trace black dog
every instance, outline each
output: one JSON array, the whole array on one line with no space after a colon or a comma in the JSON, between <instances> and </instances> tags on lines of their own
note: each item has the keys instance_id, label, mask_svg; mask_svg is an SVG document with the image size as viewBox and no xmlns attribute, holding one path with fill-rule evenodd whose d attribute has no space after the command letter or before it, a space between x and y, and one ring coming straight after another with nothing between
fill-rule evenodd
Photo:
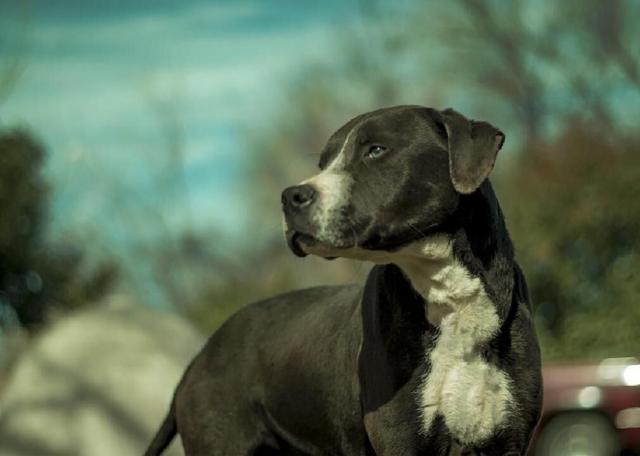
<instances>
[{"instance_id":1,"label":"black dog","mask_svg":"<svg viewBox=\"0 0 640 456\"><path fill-rule=\"evenodd\" d=\"M516 262L502 214L488 178L505 136L488 123L469 120L453 110L439 111L412 105L379 110L354 118L333 135L322 153L319 175L282 193L288 246L299 256L348 257L377 263L363 286L320 287L288 293L244 308L220 327L193 361L177 389L171 410L146 454L158 455L178 431L188 455L258 455L287 454L330 455L445 455L449 454L524 455L541 409L540 356L523 274Z\"/></svg>"}]
</instances>

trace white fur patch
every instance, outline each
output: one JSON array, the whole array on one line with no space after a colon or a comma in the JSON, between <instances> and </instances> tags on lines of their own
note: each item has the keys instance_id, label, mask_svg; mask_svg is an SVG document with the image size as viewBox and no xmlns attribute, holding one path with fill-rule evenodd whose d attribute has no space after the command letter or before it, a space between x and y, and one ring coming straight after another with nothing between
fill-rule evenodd
<instances>
[{"instance_id":1,"label":"white fur patch","mask_svg":"<svg viewBox=\"0 0 640 456\"><path fill-rule=\"evenodd\" d=\"M351 179L346 173L335 170L328 170L320 174L314 184L319 193L320 197L317 207L312 215L312 219L317 227L317 238L330 244L335 244L339 242L339 233L337 233L334 224L340 213L348 205L348 196L351 183Z\"/></svg>"},{"instance_id":2,"label":"white fur patch","mask_svg":"<svg viewBox=\"0 0 640 456\"><path fill-rule=\"evenodd\" d=\"M317 175L302 182L302 184L310 184L318 191L319 199L312 215L312 220L317 226L316 237L321 241L330 244L337 244L340 240L340 234L335 226L337 217L348 204L350 189L353 182L352 178L344 169L347 160L345 150L355 129L355 126L347 135L339 152L330 165Z\"/></svg>"},{"instance_id":3,"label":"white fur patch","mask_svg":"<svg viewBox=\"0 0 640 456\"><path fill-rule=\"evenodd\" d=\"M439 335L433 350L426 354L431 364L431 370L424 378L419 400L421 407L423 432L428 433L436 416L441 415L449 430L462 444L469 445L479 443L488 438L503 424L512 400L510 379L501 370L484 360L480 353L482 346L496 334L500 326L498 315L479 278L470 276L466 268L453 257L450 241L443 236L436 236L404 249L398 264L409 278L413 286L428 302L427 317L431 323L439 326ZM424 255L420 261L420 254Z\"/></svg>"}]
</instances>

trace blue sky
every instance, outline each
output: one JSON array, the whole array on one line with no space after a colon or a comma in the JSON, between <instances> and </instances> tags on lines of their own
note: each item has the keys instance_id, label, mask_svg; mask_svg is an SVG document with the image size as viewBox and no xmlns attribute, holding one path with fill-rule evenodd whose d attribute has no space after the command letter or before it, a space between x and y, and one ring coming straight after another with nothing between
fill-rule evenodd
<instances>
[{"instance_id":1,"label":"blue sky","mask_svg":"<svg viewBox=\"0 0 640 456\"><path fill-rule=\"evenodd\" d=\"M176 234L185 225L192 226L224 254L242 253L239 243L252 228L245 218L247 193L248 163L253 159L245 142L251 131L265 129L291 101L283 99L302 68L311 63L337 65L341 31L355 27L366 29L368 38L375 38L379 24L394 32L401 23L384 14L380 24L369 22L360 14L364 0L305 1L301 0L173 0L0 0L0 73L11 51L24 48L25 72L7 99L0 100L0 128L23 125L40 137L50 154L45 171L52 185L51 235L87 249L93 259L114 256L128 270L124 271L148 301L155 301L147 254L165 241L168 227ZM473 117L491 114L491 120L509 133L505 155L518 148L518 131L510 110L498 110L482 86L455 85L441 70L439 81L430 75L450 50L425 24L425 44L418 40L410 53L380 67L385 71L409 74L398 101L443 107L453 106ZM625 82L592 74L593 81L604 81L620 122L635 130L640 94ZM570 107L563 64L551 68L534 65L543 75L551 111ZM161 120L168 118L180 127L184 173L165 172L176 169L167 158L168 144ZM552 14L554 2L529 1L528 24L535 28L545 14ZM362 88L347 81L339 93L347 99L359 97ZM448 8L449 3L433 1L425 11L437 23L436 7ZM567 66L590 69L568 49ZM384 3L395 8L413 4L413 0ZM375 57L375 45L366 51ZM546 122L556 127L553 115Z\"/></svg>"},{"instance_id":2,"label":"blue sky","mask_svg":"<svg viewBox=\"0 0 640 456\"><path fill-rule=\"evenodd\" d=\"M119 0L0 0L0 71L7 52L26 41L25 71L17 86L0 107L0 126L26 125L41 138L50 153L46 172L53 185L53 234L69 233L74 240L107 249L139 240L128 233L132 226L120 223L121 219L154 219L154 208L164 207L163 223L179 225L187 220L231 246L245 234L244 214L246 165L252 158L244 147L248 132L264 128L287 105L282 98L302 67L311 62L333 64L338 32L362 23L360 0L297 1L293 0L213 1ZM466 112L468 101L484 94L482 87L451 87L440 96L438 83L425 75L425 79L415 78L403 88L407 93L402 102L421 102L442 107L450 105ZM160 193L157 183L166 181L167 143L156 106L165 107L181 128L184 174L172 177L185 180L188 197L169 186ZM634 129L639 95L631 96L626 83L610 93L621 120ZM561 75L542 69L558 110L569 104ZM509 150L517 149L518 135L503 113L495 112L495 121L509 133ZM433 38L419 53L447 53L447 48ZM534 27L541 14L528 14L527 19ZM550 12L532 1L532 12ZM435 97L423 100L427 87ZM386 25L392 29L397 25L390 20ZM400 59L388 68L397 69ZM375 27L367 24L375 37Z\"/></svg>"},{"instance_id":3,"label":"blue sky","mask_svg":"<svg viewBox=\"0 0 640 456\"><path fill-rule=\"evenodd\" d=\"M153 206L158 198L176 210L169 214L179 224L186 206L190 209L196 224L209 226L232 238L243 219L243 207L239 196L246 160L242 141L249 128L263 127L277 110L283 90L304 62L329 60L336 29L345 26L355 17L355 4L333 0L324 2L276 1L54 1L40 0L27 3L3 0L0 24L3 48L11 50L24 39L27 45L26 71L0 110L0 121L4 126L25 125L40 137L50 153L46 172L54 185L53 232L83 235L107 244L119 235L110 223L115 211L136 211L144 203ZM188 201L171 194L158 195L154 187L162 173L167 147L156 106L164 106L181 128Z\"/></svg>"}]
</instances>

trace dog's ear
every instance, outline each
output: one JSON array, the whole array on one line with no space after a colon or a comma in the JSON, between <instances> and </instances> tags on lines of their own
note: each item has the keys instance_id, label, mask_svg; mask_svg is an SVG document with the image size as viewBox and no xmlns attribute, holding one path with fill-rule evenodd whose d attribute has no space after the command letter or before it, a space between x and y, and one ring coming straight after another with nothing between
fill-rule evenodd
<instances>
[{"instance_id":1,"label":"dog's ear","mask_svg":"<svg viewBox=\"0 0 640 456\"><path fill-rule=\"evenodd\" d=\"M449 108L441 112L441 117L448 137L449 164L451 179L455 189L461 194L469 194L476 190L489 175L494 165L497 154L504 142L505 137L502 132L487 122L475 121L468 119L454 110Z\"/></svg>"}]
</instances>

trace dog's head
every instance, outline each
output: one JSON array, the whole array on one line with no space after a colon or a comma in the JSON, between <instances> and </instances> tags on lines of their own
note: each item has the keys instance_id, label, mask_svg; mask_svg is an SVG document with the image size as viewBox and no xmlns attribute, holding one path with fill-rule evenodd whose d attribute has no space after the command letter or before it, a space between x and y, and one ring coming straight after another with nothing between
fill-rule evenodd
<instances>
[{"instance_id":1,"label":"dog's head","mask_svg":"<svg viewBox=\"0 0 640 456\"><path fill-rule=\"evenodd\" d=\"M282 196L287 241L293 252L301 257L308 253L328 257L367 258L377 252L392 251L439 229L456 210L462 195L473 193L488 176L493 167L497 153L504 141L504 135L489 123L470 120L450 108L442 111L416 106L398 106L375 111L355 117L333 134L322 152L319 165L321 172L298 185L285 189Z\"/></svg>"}]
</instances>

